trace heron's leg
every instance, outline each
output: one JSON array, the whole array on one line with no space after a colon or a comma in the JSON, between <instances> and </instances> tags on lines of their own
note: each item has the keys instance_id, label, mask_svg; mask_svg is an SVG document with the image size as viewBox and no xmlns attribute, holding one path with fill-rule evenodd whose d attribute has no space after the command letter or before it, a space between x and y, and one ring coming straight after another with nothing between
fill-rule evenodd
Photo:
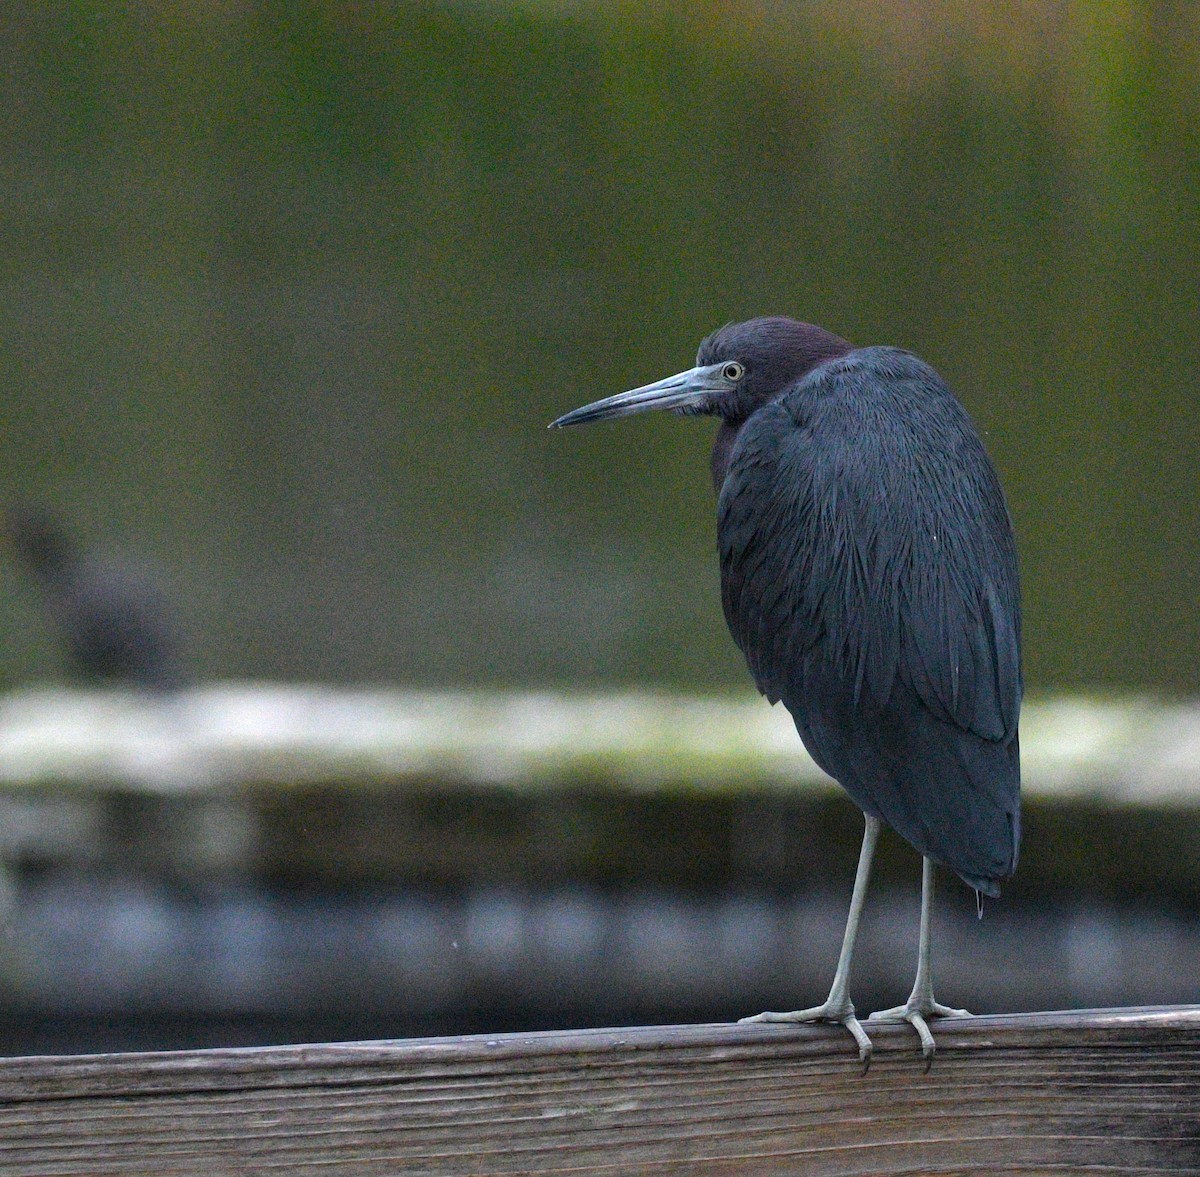
<instances>
[{"instance_id":1,"label":"heron's leg","mask_svg":"<svg viewBox=\"0 0 1200 1177\"><path fill-rule=\"evenodd\" d=\"M872 1013L867 1021L888 1022L909 1021L917 1031L921 1041L923 1055L931 1065L936 1046L935 1042L926 1022L926 1018L952 1016L963 1017L971 1016L969 1011L945 1006L934 1000L930 960L931 920L935 867L932 860L925 856L923 860L922 894L917 972L910 998L904 1005Z\"/></svg>"},{"instance_id":2,"label":"heron's leg","mask_svg":"<svg viewBox=\"0 0 1200 1177\"><path fill-rule=\"evenodd\" d=\"M869 1064L872 1048L871 1042L855 1015L854 1007L849 995L849 976L858 928L867 890L872 862L881 825L880 820L868 815L840 954L829 995L824 1005L791 1012L766 1012L739 1020L744 1023L759 1022L787 1022L832 1021L844 1025L854 1038L859 1048L859 1058L865 1067Z\"/></svg>"}]
</instances>

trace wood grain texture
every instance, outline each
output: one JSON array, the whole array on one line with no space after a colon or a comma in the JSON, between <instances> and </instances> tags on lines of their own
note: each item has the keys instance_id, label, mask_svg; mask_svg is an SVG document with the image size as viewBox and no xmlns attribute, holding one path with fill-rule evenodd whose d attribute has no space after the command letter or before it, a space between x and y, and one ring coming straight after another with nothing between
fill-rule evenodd
<instances>
[{"instance_id":1,"label":"wood grain texture","mask_svg":"<svg viewBox=\"0 0 1200 1177\"><path fill-rule=\"evenodd\" d=\"M875 1029L876 1059L864 1077L845 1033L832 1027L702 1025L136 1055L7 1059L0 1062L0 1172L7 1174L356 1174L549 1174L842 1175L893 1174L1200 1173L1200 1012L1200 1006L981 1017L938 1024L939 1053L928 1075L907 1027Z\"/></svg>"}]
</instances>

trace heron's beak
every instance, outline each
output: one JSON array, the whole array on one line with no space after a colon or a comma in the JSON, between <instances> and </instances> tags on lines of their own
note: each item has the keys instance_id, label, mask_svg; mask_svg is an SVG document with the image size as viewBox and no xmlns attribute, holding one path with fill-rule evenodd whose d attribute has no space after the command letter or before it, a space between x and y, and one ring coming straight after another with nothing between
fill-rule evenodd
<instances>
[{"instance_id":1,"label":"heron's beak","mask_svg":"<svg viewBox=\"0 0 1200 1177\"><path fill-rule=\"evenodd\" d=\"M729 392L730 384L721 374L724 365L719 363L695 368L647 385L600 400L568 412L551 423L551 428L561 427L602 420L613 419L651 410L679 410L702 407L710 397Z\"/></svg>"}]
</instances>

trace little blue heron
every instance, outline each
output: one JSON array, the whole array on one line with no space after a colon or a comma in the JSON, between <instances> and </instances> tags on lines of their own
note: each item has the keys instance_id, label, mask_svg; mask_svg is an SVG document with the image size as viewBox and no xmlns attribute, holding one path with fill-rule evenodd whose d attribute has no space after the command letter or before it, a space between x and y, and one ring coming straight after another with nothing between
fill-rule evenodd
<instances>
[{"instance_id":1,"label":"little blue heron","mask_svg":"<svg viewBox=\"0 0 1200 1177\"><path fill-rule=\"evenodd\" d=\"M150 570L120 559L85 552L74 541L60 521L43 509L24 506L10 510L2 530L16 558L32 575L41 592L48 615L67 646L72 668L86 682L121 682L154 690L171 690L184 684L179 625L163 590Z\"/></svg>"},{"instance_id":2,"label":"little blue heron","mask_svg":"<svg viewBox=\"0 0 1200 1177\"><path fill-rule=\"evenodd\" d=\"M720 419L712 455L724 614L761 693L785 704L810 755L864 810L866 827L839 961L827 1001L813 1009L757 1015L744 1021L841 1022L855 1038L865 1067L872 1048L850 1001L848 976L880 823L892 826L923 855L922 894L917 975L909 1001L867 1020L911 1022L930 1061L936 1047L926 1019L968 1013L935 1002L930 967L930 929L935 863L947 865L979 893L994 897L1016 866L1020 838L1018 720L1022 691L1018 567L1011 522L997 475L965 410L930 365L895 347L856 347L819 327L778 316L724 326L703 341L691 370L576 409L552 423L564 427L657 409Z\"/></svg>"}]
</instances>

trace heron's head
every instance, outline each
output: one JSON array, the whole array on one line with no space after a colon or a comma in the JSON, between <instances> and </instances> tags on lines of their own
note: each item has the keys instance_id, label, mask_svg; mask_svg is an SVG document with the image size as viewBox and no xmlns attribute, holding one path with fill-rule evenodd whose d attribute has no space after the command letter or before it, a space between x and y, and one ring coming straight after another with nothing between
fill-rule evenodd
<instances>
[{"instance_id":1,"label":"heron's head","mask_svg":"<svg viewBox=\"0 0 1200 1177\"><path fill-rule=\"evenodd\" d=\"M723 326L700 344L695 367L659 381L585 405L553 421L553 428L625 416L657 408L687 415L711 415L733 424L744 421L758 408L772 400L818 364L851 351L851 344L822 328L783 317L765 317Z\"/></svg>"}]
</instances>

